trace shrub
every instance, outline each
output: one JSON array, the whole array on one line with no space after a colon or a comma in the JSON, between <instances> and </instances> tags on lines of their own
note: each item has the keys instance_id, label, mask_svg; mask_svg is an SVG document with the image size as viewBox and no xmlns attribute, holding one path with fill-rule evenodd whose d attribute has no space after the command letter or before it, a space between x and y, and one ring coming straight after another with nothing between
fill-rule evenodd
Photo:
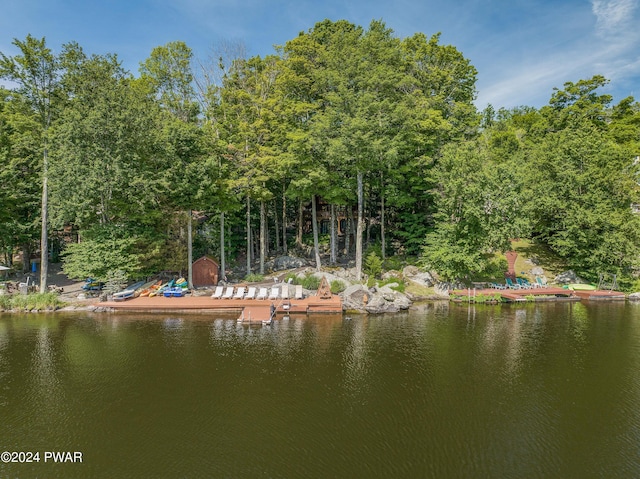
<instances>
[{"instance_id":1,"label":"shrub","mask_svg":"<svg viewBox=\"0 0 640 479\"><path fill-rule=\"evenodd\" d=\"M106 277L105 285L103 291L108 294L112 294L122 290L127 286L128 280L127 276L125 272L121 270L111 270L107 272Z\"/></svg>"},{"instance_id":2,"label":"shrub","mask_svg":"<svg viewBox=\"0 0 640 479\"><path fill-rule=\"evenodd\" d=\"M146 231L135 231L136 227L119 225L101 225L82 232L83 242L66 244L64 254L64 271L69 277L80 279L91 277L104 282L110 271L122 270L130 277L143 277L147 273L156 269L159 263L159 257L166 248L162 248L161 239Z\"/></svg>"},{"instance_id":3,"label":"shrub","mask_svg":"<svg viewBox=\"0 0 640 479\"><path fill-rule=\"evenodd\" d=\"M383 263L384 270L398 270L402 269L406 262L402 257L398 256L393 256L385 259Z\"/></svg>"},{"instance_id":4,"label":"shrub","mask_svg":"<svg viewBox=\"0 0 640 479\"><path fill-rule=\"evenodd\" d=\"M479 294L474 297L474 302L478 304L484 304L488 299L485 295L481 294Z\"/></svg>"},{"instance_id":5,"label":"shrub","mask_svg":"<svg viewBox=\"0 0 640 479\"><path fill-rule=\"evenodd\" d=\"M1 296L0 297L0 310L7 310L11 309L11 297L8 295L3 295Z\"/></svg>"},{"instance_id":6,"label":"shrub","mask_svg":"<svg viewBox=\"0 0 640 479\"><path fill-rule=\"evenodd\" d=\"M331 287L331 291L333 294L337 294L345 290L347 288L346 287L345 283L339 280L333 280L330 285Z\"/></svg>"},{"instance_id":7,"label":"shrub","mask_svg":"<svg viewBox=\"0 0 640 479\"><path fill-rule=\"evenodd\" d=\"M373 249L366 257L364 264L364 268L366 273L371 277L375 277L379 276L382 271L382 261Z\"/></svg>"},{"instance_id":8,"label":"shrub","mask_svg":"<svg viewBox=\"0 0 640 479\"><path fill-rule=\"evenodd\" d=\"M259 274L253 273L246 275L244 279L247 282L260 282L264 280L264 276Z\"/></svg>"},{"instance_id":9,"label":"shrub","mask_svg":"<svg viewBox=\"0 0 640 479\"><path fill-rule=\"evenodd\" d=\"M315 276L311 275L307 276L301 280L300 284L306 289L311 290L317 290L320 284L320 279Z\"/></svg>"}]
</instances>

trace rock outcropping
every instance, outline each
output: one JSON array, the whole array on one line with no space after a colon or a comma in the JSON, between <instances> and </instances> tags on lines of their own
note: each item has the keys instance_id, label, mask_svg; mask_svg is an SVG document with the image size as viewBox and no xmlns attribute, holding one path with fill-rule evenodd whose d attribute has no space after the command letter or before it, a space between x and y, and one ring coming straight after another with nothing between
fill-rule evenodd
<instances>
[{"instance_id":1,"label":"rock outcropping","mask_svg":"<svg viewBox=\"0 0 640 479\"><path fill-rule=\"evenodd\" d=\"M558 275L554 278L554 282L558 284L586 283L580 278L573 270L568 270Z\"/></svg>"},{"instance_id":2,"label":"rock outcropping","mask_svg":"<svg viewBox=\"0 0 640 479\"><path fill-rule=\"evenodd\" d=\"M391 285L386 285L380 288L367 288L363 285L357 284L348 287L341 295L343 302L343 310L365 311L372 314L393 313L408 309L412 303L410 299L404 294L392 289Z\"/></svg>"},{"instance_id":3,"label":"rock outcropping","mask_svg":"<svg viewBox=\"0 0 640 479\"><path fill-rule=\"evenodd\" d=\"M290 256L280 256L271 261L265 264L265 268L269 270L275 271L279 271L299 268L304 267L308 265L308 261L302 258Z\"/></svg>"}]
</instances>

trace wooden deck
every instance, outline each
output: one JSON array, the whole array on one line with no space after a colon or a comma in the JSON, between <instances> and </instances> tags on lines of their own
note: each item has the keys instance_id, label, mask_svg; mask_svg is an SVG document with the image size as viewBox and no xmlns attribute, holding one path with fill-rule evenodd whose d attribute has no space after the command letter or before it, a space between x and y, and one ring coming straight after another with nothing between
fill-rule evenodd
<instances>
[{"instance_id":1,"label":"wooden deck","mask_svg":"<svg viewBox=\"0 0 640 479\"><path fill-rule=\"evenodd\" d=\"M97 303L95 307L107 308L115 311L162 312L215 312L235 314L239 316L245 311L245 316L250 313L255 318L268 319L272 303L276 309L276 314L342 313L342 302L340 297L332 294L331 298L323 298L312 296L301 299L278 300L236 299L214 299L209 296L166 297L162 296L133 298L125 301L114 301Z\"/></svg>"},{"instance_id":2,"label":"wooden deck","mask_svg":"<svg viewBox=\"0 0 640 479\"><path fill-rule=\"evenodd\" d=\"M498 294L503 298L509 301L520 302L527 301L527 296L541 297L538 300L547 299L553 300L555 296L559 300L573 300L578 301L583 299L592 300L623 300L627 298L623 292L605 290L577 291L556 287L517 289L503 289L505 290L491 288L456 290L451 292L451 294L463 297L473 297L477 295L490 296L494 296Z\"/></svg>"},{"instance_id":3,"label":"wooden deck","mask_svg":"<svg viewBox=\"0 0 640 479\"><path fill-rule=\"evenodd\" d=\"M574 291L574 294L582 299L591 300L625 300L627 296L623 293L618 291L604 290L595 290L591 291Z\"/></svg>"}]
</instances>

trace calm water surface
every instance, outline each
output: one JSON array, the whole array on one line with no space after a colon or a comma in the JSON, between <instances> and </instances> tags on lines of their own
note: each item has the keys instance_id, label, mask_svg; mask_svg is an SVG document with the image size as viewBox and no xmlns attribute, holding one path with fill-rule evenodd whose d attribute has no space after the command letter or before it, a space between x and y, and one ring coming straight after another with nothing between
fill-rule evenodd
<instances>
[{"instance_id":1,"label":"calm water surface","mask_svg":"<svg viewBox=\"0 0 640 479\"><path fill-rule=\"evenodd\" d=\"M640 469L640 305L564 303L517 306L460 306L442 302L405 315L348 318L325 316L279 321L271 327L247 327L225 317L98 314L0 315L0 451L40 451L40 463L0 465L0 477L85 478L261 478L638 478ZM43 463L45 451L81 451L83 463Z\"/></svg>"}]
</instances>

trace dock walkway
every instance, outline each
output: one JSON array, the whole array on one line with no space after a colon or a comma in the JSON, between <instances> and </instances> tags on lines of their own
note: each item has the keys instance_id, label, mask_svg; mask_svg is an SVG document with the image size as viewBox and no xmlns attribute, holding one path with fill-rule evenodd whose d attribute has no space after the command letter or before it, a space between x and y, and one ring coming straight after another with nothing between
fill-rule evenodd
<instances>
[{"instance_id":1,"label":"dock walkway","mask_svg":"<svg viewBox=\"0 0 640 479\"><path fill-rule=\"evenodd\" d=\"M262 317L266 311L266 319L268 319L272 303L276 309L276 314L282 314L333 313L342 312L342 302L340 297L334 294L329 298L321 298L317 296L311 296L300 299L270 299L215 299L208 296L165 297L161 296L133 298L125 301L112 301L99 303L95 306L116 311L165 312L214 312L234 314L240 315L243 311Z\"/></svg>"},{"instance_id":2,"label":"dock walkway","mask_svg":"<svg viewBox=\"0 0 640 479\"><path fill-rule=\"evenodd\" d=\"M514 289L500 289L490 288L457 290L451 291L451 294L461 297L472 297L480 295L491 297L497 295L509 301L519 302L527 300L527 296L555 298L569 300L624 300L626 297L624 293L616 291L602 290L593 290L585 291L574 290L557 287L540 287L538 288Z\"/></svg>"}]
</instances>

